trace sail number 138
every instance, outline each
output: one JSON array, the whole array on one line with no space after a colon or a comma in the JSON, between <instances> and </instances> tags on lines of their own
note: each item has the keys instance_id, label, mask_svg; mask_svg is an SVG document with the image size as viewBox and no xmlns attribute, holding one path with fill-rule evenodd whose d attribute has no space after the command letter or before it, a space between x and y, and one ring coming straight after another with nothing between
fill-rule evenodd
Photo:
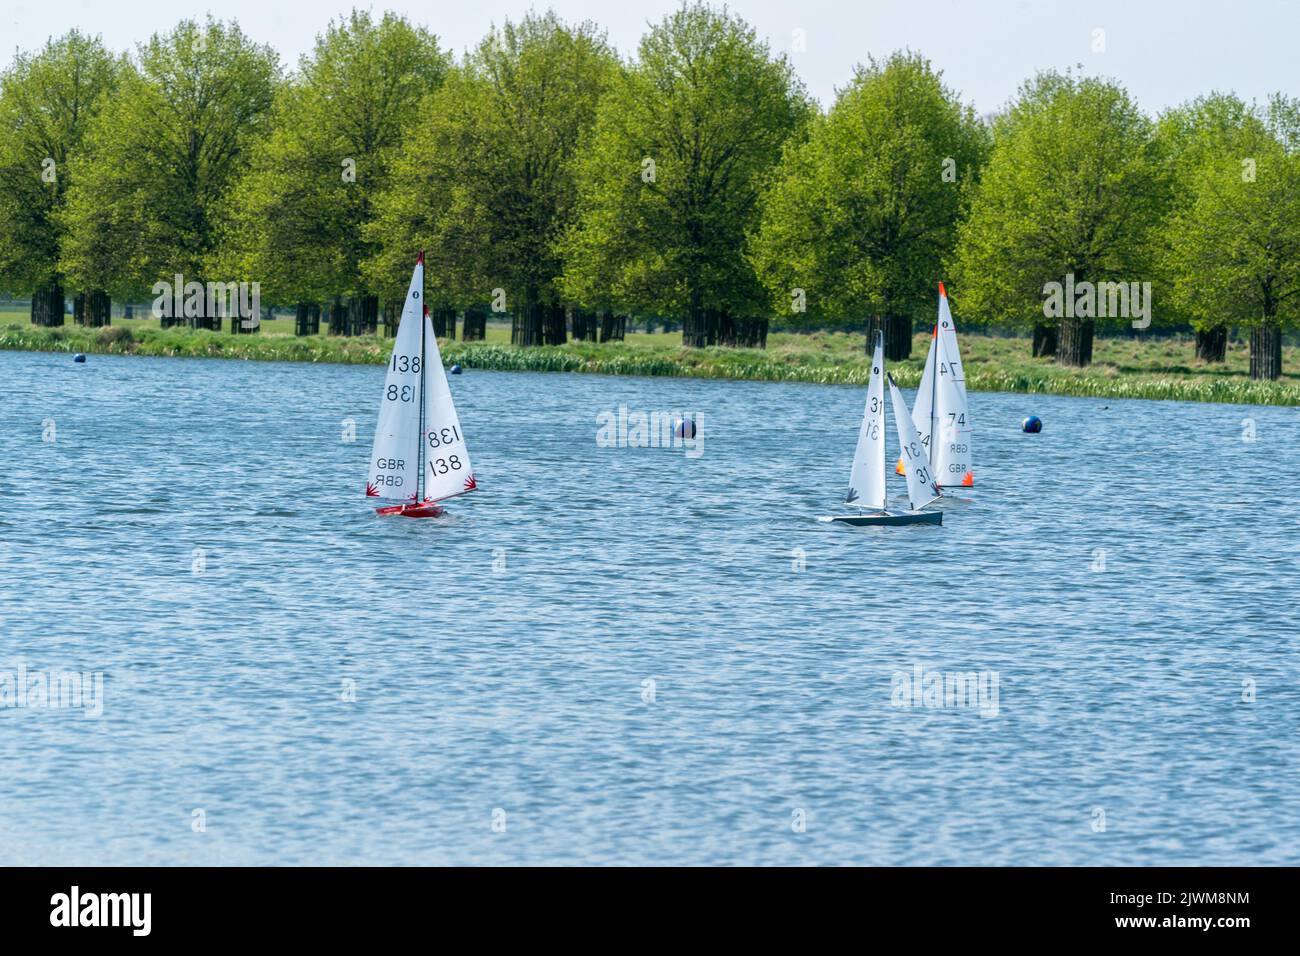
<instances>
[{"instance_id":1,"label":"sail number 138","mask_svg":"<svg viewBox=\"0 0 1300 956\"><path fill-rule=\"evenodd\" d=\"M431 449L435 449L450 444L460 441L461 437L456 426L452 426L439 429L430 429L427 434L428 444Z\"/></svg>"}]
</instances>

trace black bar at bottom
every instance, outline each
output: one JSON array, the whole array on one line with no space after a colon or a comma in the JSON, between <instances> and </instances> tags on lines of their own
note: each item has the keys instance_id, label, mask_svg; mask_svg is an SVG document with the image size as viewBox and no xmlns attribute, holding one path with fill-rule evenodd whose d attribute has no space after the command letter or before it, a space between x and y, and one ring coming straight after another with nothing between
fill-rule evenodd
<instances>
[{"instance_id":1,"label":"black bar at bottom","mask_svg":"<svg viewBox=\"0 0 1300 956\"><path fill-rule=\"evenodd\" d=\"M105 868L67 869L0 869L0 916L7 941L57 942L64 936L81 943L154 939L169 942L319 942L327 946L453 933L471 943L507 932L563 933L567 938L600 937L597 927L620 921L635 938L681 941L684 925L700 925L702 935L735 934L737 939L781 929L818 935L834 931L880 941L882 932L902 932L919 944L927 939L941 946L1051 938L1186 942L1197 938L1222 946L1283 936L1292 922L1280 912L1295 876L1294 870L1233 868L757 870L536 870Z\"/></svg>"}]
</instances>

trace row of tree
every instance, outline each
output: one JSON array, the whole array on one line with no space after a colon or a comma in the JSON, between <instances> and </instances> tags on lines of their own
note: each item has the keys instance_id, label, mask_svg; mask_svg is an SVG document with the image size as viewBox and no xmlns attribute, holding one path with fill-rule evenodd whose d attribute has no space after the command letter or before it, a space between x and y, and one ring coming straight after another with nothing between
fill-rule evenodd
<instances>
[{"instance_id":1,"label":"row of tree","mask_svg":"<svg viewBox=\"0 0 1300 956\"><path fill-rule=\"evenodd\" d=\"M426 292L439 327L454 333L457 311L474 337L489 311L509 312L519 345L620 337L628 315L680 322L685 345L763 344L773 316L789 327L884 328L891 357L909 354L914 320L933 315L937 279L946 278L960 322L1014 324L1034 331L1035 350L1087 365L1098 321L1131 322L1084 306L1044 310L1046 284L1152 283L1155 323L1195 327L1202 358L1221 361L1229 327L1250 327L1253 375L1278 376L1282 328L1295 321L1300 287L1300 105L1280 95L1261 108L1226 94L1211 94L1152 120L1113 82L1048 71L1028 81L1006 110L983 120L914 52L861 66L825 114L810 101L788 62L726 9L687 4L648 31L633 58L624 62L592 23L567 24L549 12L496 28L457 62L431 33L391 14L354 13L330 26L292 73L233 23L183 21L126 57L75 31L17 59L0 79L0 289L32 297L34 321L62 321L64 297L77 297L79 321L106 322L108 297L140 300L159 281L258 281L265 301L297 309L299 331L366 332L395 321L416 250L426 249ZM183 321L212 327L220 318L200 313Z\"/></svg>"}]
</instances>

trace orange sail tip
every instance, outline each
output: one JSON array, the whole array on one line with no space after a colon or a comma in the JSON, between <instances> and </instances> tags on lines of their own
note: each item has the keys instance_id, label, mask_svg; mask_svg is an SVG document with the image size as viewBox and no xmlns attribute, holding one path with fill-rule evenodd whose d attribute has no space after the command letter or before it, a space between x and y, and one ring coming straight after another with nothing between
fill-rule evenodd
<instances>
[{"instance_id":1,"label":"orange sail tip","mask_svg":"<svg viewBox=\"0 0 1300 956\"><path fill-rule=\"evenodd\" d=\"M429 308L426 303L423 308L423 315L427 318L430 314Z\"/></svg>"},{"instance_id":2,"label":"orange sail tip","mask_svg":"<svg viewBox=\"0 0 1300 956\"><path fill-rule=\"evenodd\" d=\"M905 475L905 471L903 461L901 457L897 460L895 472L898 475Z\"/></svg>"},{"instance_id":3,"label":"orange sail tip","mask_svg":"<svg viewBox=\"0 0 1300 956\"><path fill-rule=\"evenodd\" d=\"M943 282L941 280L939 283L939 292L942 297L946 298L946 290Z\"/></svg>"},{"instance_id":4,"label":"orange sail tip","mask_svg":"<svg viewBox=\"0 0 1300 956\"><path fill-rule=\"evenodd\" d=\"M967 472L964 476L962 483L963 487L973 487L973 472Z\"/></svg>"},{"instance_id":5,"label":"orange sail tip","mask_svg":"<svg viewBox=\"0 0 1300 956\"><path fill-rule=\"evenodd\" d=\"M417 259L417 265L424 265L424 250L420 250Z\"/></svg>"}]
</instances>

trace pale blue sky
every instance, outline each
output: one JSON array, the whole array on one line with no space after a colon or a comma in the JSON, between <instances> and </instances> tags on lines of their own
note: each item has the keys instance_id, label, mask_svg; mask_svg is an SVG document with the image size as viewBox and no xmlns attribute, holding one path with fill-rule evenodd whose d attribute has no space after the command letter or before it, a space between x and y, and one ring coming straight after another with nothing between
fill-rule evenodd
<instances>
[{"instance_id":1,"label":"pale blue sky","mask_svg":"<svg viewBox=\"0 0 1300 956\"><path fill-rule=\"evenodd\" d=\"M1280 0L1236 0L1230 3L1189 0L1058 2L1051 0L911 0L867 0L738 0L730 4L778 49L788 52L811 93L826 104L851 75L854 64L905 46L921 51L944 71L946 80L982 113L999 108L1036 69L1081 64L1085 73L1112 76L1124 83L1145 109L1154 112L1211 89L1232 89L1247 98L1263 98L1277 89L1300 97L1300 2ZM33 48L74 26L99 35L113 48L124 49L186 16L236 17L248 34L277 48L287 64L295 64L329 20L351 8L347 0L118 0L0 0L0 58L7 65L15 48ZM569 20L591 18L607 29L612 42L625 54L631 54L648 21L656 21L679 4L670 0L558 0L551 4L514 0L472 0L458 3L396 2L369 5L375 12L391 8L432 29L457 53L476 43L491 23L549 6ZM805 30L806 52L791 50L794 30ZM1093 30L1105 30L1105 52L1093 52Z\"/></svg>"}]
</instances>

